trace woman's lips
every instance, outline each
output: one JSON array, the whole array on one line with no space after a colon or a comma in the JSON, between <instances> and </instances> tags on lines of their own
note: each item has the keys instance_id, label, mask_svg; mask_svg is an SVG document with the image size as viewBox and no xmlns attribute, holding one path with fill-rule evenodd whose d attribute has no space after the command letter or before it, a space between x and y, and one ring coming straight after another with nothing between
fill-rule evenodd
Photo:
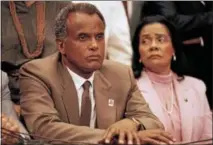
<instances>
[{"instance_id":1,"label":"woman's lips","mask_svg":"<svg viewBox=\"0 0 213 145\"><path fill-rule=\"evenodd\" d=\"M163 57L160 55L150 55L149 58L152 59L157 59Z\"/></svg>"}]
</instances>

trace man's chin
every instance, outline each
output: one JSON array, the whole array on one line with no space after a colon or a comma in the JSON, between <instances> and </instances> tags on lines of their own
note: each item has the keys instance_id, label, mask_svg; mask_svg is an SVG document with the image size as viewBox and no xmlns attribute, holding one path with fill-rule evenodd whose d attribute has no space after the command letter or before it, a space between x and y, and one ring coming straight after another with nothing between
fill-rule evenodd
<instances>
[{"instance_id":1,"label":"man's chin","mask_svg":"<svg viewBox=\"0 0 213 145\"><path fill-rule=\"evenodd\" d=\"M90 69L93 71L99 70L100 69L102 65L94 65L96 66L92 66Z\"/></svg>"},{"instance_id":2,"label":"man's chin","mask_svg":"<svg viewBox=\"0 0 213 145\"><path fill-rule=\"evenodd\" d=\"M93 72L100 69L102 65L103 64L97 63L92 63L94 64L90 64L86 69L85 67L85 71L89 72Z\"/></svg>"}]
</instances>

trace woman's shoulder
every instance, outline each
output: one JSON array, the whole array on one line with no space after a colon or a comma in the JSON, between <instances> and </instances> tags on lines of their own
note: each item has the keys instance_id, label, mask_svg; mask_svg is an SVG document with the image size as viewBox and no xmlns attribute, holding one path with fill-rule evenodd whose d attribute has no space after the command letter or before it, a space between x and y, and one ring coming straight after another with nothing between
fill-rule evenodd
<instances>
[{"instance_id":1,"label":"woman's shoulder","mask_svg":"<svg viewBox=\"0 0 213 145\"><path fill-rule=\"evenodd\" d=\"M184 81L189 83L193 83L197 84L204 85L204 83L201 79L194 77L185 75L184 77Z\"/></svg>"},{"instance_id":2,"label":"woman's shoulder","mask_svg":"<svg viewBox=\"0 0 213 145\"><path fill-rule=\"evenodd\" d=\"M185 75L184 78L183 83L196 89L197 90L199 90L206 91L206 87L204 82L200 79L190 76Z\"/></svg>"}]
</instances>

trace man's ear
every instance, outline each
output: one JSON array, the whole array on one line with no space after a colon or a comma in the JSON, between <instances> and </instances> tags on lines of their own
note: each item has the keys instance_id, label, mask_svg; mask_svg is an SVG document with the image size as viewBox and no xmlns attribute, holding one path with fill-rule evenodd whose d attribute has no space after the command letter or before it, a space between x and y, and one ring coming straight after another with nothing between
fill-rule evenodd
<instances>
[{"instance_id":1,"label":"man's ear","mask_svg":"<svg viewBox=\"0 0 213 145\"><path fill-rule=\"evenodd\" d=\"M65 41L60 39L56 39L56 45L58 50L61 54L65 54Z\"/></svg>"}]
</instances>

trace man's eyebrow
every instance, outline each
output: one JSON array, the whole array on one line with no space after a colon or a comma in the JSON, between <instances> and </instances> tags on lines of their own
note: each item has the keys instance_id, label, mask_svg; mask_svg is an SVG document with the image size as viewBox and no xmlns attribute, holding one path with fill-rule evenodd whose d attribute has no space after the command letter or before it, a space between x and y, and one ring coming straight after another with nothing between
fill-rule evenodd
<instances>
[{"instance_id":1,"label":"man's eyebrow","mask_svg":"<svg viewBox=\"0 0 213 145\"><path fill-rule=\"evenodd\" d=\"M84 32L80 32L76 35L89 35L89 34Z\"/></svg>"},{"instance_id":2,"label":"man's eyebrow","mask_svg":"<svg viewBox=\"0 0 213 145\"><path fill-rule=\"evenodd\" d=\"M86 35L95 34L106 34L103 32L96 32L92 33L82 32L78 32L77 35L82 35L82 34Z\"/></svg>"},{"instance_id":3,"label":"man's eyebrow","mask_svg":"<svg viewBox=\"0 0 213 145\"><path fill-rule=\"evenodd\" d=\"M106 33L102 32L98 32L94 34L99 34L104 35Z\"/></svg>"}]
</instances>

